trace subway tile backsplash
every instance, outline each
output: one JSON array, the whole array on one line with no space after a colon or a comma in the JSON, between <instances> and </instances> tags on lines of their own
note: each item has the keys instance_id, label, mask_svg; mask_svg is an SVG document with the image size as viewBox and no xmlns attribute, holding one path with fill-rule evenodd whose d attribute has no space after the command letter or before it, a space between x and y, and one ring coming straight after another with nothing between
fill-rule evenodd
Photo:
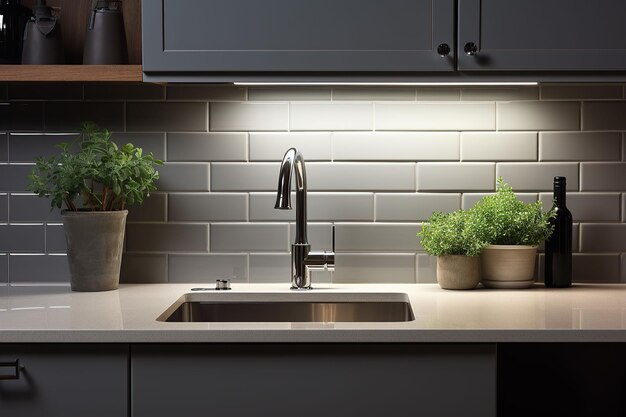
<instances>
[{"instance_id":1,"label":"subway tile backsplash","mask_svg":"<svg viewBox=\"0 0 626 417\"><path fill-rule=\"evenodd\" d=\"M518 102L497 102L497 130L512 131L518 130L525 131L550 130L575 130L579 129L580 123L580 103L576 102L561 102L522 101Z\"/></svg>"},{"instance_id":2,"label":"subway tile backsplash","mask_svg":"<svg viewBox=\"0 0 626 417\"><path fill-rule=\"evenodd\" d=\"M0 86L0 283L53 283L69 281L60 213L26 190L27 178L36 156L55 152L54 144L75 138L80 121L93 120L112 131L117 142L132 142L165 161L156 192L140 207L130 207L121 281L137 283L187 282L208 284L218 278L229 278L236 282L289 282L290 248L295 232L295 212L274 210L279 161L288 147L299 147L307 160L309 239L314 250L330 249L335 225L336 272L314 272L314 283L353 283L436 282L436 259L425 254L415 235L432 212L467 208L494 189L497 176L502 174L524 201L551 204L552 176L565 175L568 181L568 205L574 216L574 280L581 282L626 282L626 91L622 84L564 84L500 87L249 87L218 85L19 83ZM538 279L542 279L543 255L539 255Z\"/></svg>"},{"instance_id":3,"label":"subway tile backsplash","mask_svg":"<svg viewBox=\"0 0 626 417\"><path fill-rule=\"evenodd\" d=\"M539 136L539 157L540 161L620 161L621 134L618 132L542 132Z\"/></svg>"},{"instance_id":4,"label":"subway tile backsplash","mask_svg":"<svg viewBox=\"0 0 626 417\"><path fill-rule=\"evenodd\" d=\"M537 161L537 136L536 132L463 132L461 136L461 161Z\"/></svg>"},{"instance_id":5,"label":"subway tile backsplash","mask_svg":"<svg viewBox=\"0 0 626 417\"><path fill-rule=\"evenodd\" d=\"M332 155L334 161L378 161L382 160L395 161L413 161L420 160L459 161L459 134L455 132L363 132L356 133L352 132L345 133L333 133L332 140Z\"/></svg>"},{"instance_id":6,"label":"subway tile backsplash","mask_svg":"<svg viewBox=\"0 0 626 417\"><path fill-rule=\"evenodd\" d=\"M409 131L413 130L422 131L436 131L440 130L449 131L472 130L494 130L496 122L495 103L447 103L443 102L429 103L424 102L412 103L386 103L382 102L375 105L375 130L395 131L400 130Z\"/></svg>"},{"instance_id":7,"label":"subway tile backsplash","mask_svg":"<svg viewBox=\"0 0 626 417\"><path fill-rule=\"evenodd\" d=\"M167 139L167 157L168 161L186 162L199 161L246 161L248 145L247 136L245 133L169 133Z\"/></svg>"}]
</instances>

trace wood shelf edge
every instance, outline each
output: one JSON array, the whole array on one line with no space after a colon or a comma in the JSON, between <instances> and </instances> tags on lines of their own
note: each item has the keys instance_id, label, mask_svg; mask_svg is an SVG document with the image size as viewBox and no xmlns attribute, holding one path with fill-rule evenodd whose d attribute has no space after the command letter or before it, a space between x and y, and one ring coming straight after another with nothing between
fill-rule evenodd
<instances>
[{"instance_id":1,"label":"wood shelf edge","mask_svg":"<svg viewBox=\"0 0 626 417\"><path fill-rule=\"evenodd\" d=\"M142 82L142 65L0 65L0 82L44 82L61 81L70 82L89 81L96 82L100 81L123 82Z\"/></svg>"}]
</instances>

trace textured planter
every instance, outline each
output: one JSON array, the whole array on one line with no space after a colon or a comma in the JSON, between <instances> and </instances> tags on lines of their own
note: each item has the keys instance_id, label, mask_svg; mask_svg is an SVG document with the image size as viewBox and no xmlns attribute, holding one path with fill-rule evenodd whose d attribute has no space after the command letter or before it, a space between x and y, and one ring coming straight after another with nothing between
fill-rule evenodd
<instances>
[{"instance_id":1,"label":"textured planter","mask_svg":"<svg viewBox=\"0 0 626 417\"><path fill-rule=\"evenodd\" d=\"M535 261L537 246L513 245L489 245L483 251L480 256L482 273L481 281L484 286L488 288L527 288L533 285L534 279Z\"/></svg>"},{"instance_id":2,"label":"textured planter","mask_svg":"<svg viewBox=\"0 0 626 417\"><path fill-rule=\"evenodd\" d=\"M480 280L480 258L477 256L446 255L448 256L437 256L437 282L443 289L460 290L466 290L475 288L478 284Z\"/></svg>"},{"instance_id":3,"label":"textured planter","mask_svg":"<svg viewBox=\"0 0 626 417\"><path fill-rule=\"evenodd\" d=\"M118 289L127 210L119 211L94 212L86 211L63 211L62 215L67 245L67 251L71 280L71 288L75 291L105 291Z\"/></svg>"}]
</instances>

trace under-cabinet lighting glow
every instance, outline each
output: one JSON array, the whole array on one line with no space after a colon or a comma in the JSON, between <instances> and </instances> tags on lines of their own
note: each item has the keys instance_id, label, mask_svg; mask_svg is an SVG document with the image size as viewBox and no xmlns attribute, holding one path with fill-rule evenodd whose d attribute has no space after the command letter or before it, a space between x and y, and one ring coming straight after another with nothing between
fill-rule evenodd
<instances>
[{"instance_id":1,"label":"under-cabinet lighting glow","mask_svg":"<svg viewBox=\"0 0 626 417\"><path fill-rule=\"evenodd\" d=\"M531 86L538 85L538 82L234 82L234 85L247 86Z\"/></svg>"}]
</instances>

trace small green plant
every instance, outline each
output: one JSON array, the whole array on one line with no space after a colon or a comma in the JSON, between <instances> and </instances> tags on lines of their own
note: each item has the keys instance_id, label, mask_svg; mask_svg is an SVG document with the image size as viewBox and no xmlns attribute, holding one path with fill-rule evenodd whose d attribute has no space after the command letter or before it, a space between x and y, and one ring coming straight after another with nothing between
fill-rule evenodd
<instances>
[{"instance_id":1,"label":"small green plant","mask_svg":"<svg viewBox=\"0 0 626 417\"><path fill-rule=\"evenodd\" d=\"M421 239L421 243L427 253L436 256L455 255L478 256L489 242L483 240L481 237L479 220L471 210L460 210L445 214L438 212L433 213L417 235Z\"/></svg>"},{"instance_id":2,"label":"small green plant","mask_svg":"<svg viewBox=\"0 0 626 417\"><path fill-rule=\"evenodd\" d=\"M29 176L29 189L41 197L50 197L52 208L62 208L63 204L70 212L82 209L94 211L108 211L123 210L126 205L141 204L145 196L156 189L154 183L160 177L153 165L162 165L162 161L155 159L152 154L143 154L142 150L129 143L119 148L111 139L111 133L105 129L101 129L93 123L87 122L82 125L80 138L71 143L61 143L55 146L60 149L60 154L46 158L40 157L36 160L36 165ZM82 202L76 203L80 197Z\"/></svg>"},{"instance_id":3,"label":"small green plant","mask_svg":"<svg viewBox=\"0 0 626 417\"><path fill-rule=\"evenodd\" d=\"M554 211L543 212L541 201L527 204L517 198L512 188L499 177L497 181L497 190L495 194L483 197L472 209L479 224L481 224L480 233L481 239L491 244L502 245L525 245L534 246L539 244L551 236L554 227L549 222L555 215Z\"/></svg>"}]
</instances>

